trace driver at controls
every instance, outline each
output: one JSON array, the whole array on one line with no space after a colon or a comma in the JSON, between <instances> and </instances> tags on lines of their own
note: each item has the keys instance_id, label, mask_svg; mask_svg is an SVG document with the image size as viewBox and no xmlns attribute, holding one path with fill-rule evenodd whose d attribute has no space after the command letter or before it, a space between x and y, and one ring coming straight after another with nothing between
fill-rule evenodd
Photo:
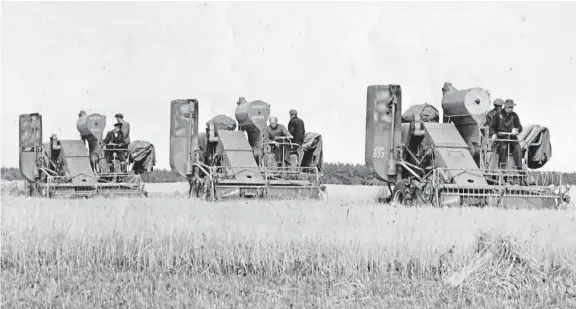
<instances>
[{"instance_id":1,"label":"driver at controls","mask_svg":"<svg viewBox=\"0 0 576 309\"><path fill-rule=\"evenodd\" d=\"M126 149L127 146L123 132L121 131L122 123L115 123L113 130L109 131L103 141L103 144L106 145L106 149ZM105 153L106 159L110 164L113 159L113 153L116 153L118 159L120 160L122 167L125 165L125 156L124 151L114 151L106 150Z\"/></svg>"},{"instance_id":2,"label":"driver at controls","mask_svg":"<svg viewBox=\"0 0 576 309\"><path fill-rule=\"evenodd\" d=\"M263 135L264 143L270 143L277 147L272 147L275 154L275 159L279 167L283 166L282 165L282 158L284 158L284 163L286 167L290 167L290 147L287 145L280 145L277 143L289 143L289 140L293 138L293 137L285 126L281 124L278 124L278 120L277 117L269 117L269 124L264 130Z\"/></svg>"}]
</instances>

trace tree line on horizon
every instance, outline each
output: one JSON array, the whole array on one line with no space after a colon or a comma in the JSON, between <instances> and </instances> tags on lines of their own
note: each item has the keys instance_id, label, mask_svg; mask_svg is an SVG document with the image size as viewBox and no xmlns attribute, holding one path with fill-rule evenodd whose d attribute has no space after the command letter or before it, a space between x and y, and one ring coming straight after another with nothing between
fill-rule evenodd
<instances>
[{"instance_id":1,"label":"tree line on horizon","mask_svg":"<svg viewBox=\"0 0 576 309\"><path fill-rule=\"evenodd\" d=\"M324 163L323 181L328 184L368 185L381 185L382 183L371 174L366 166L361 164L329 163ZM143 181L150 183L161 183L179 182L186 181L173 171L165 169L154 169L154 171L142 175ZM10 167L1 167L2 180L24 180L18 168Z\"/></svg>"},{"instance_id":2,"label":"tree line on horizon","mask_svg":"<svg viewBox=\"0 0 576 309\"><path fill-rule=\"evenodd\" d=\"M323 178L323 182L327 184L358 185L383 185L384 183L375 178L369 171L366 165L362 164L336 163L324 163ZM164 169L156 169L150 173L143 175L143 181L151 183L181 182L185 180L180 177L173 171ZM12 167L1 167L2 180L10 181L15 180L24 180L18 168ZM562 173L562 183L572 185L576 185L576 172Z\"/></svg>"}]
</instances>

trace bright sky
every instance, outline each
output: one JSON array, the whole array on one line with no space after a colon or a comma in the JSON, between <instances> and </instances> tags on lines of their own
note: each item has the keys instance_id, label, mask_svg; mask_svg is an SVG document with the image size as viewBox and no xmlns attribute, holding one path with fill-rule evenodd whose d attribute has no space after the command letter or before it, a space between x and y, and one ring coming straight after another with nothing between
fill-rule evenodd
<instances>
[{"instance_id":1,"label":"bright sky","mask_svg":"<svg viewBox=\"0 0 576 309\"><path fill-rule=\"evenodd\" d=\"M482 87L491 91L492 98L513 98L518 104L516 110L523 124L538 124L550 128L554 156L544 170L576 171L575 149L576 23L576 3L373 3L287 3L265 2L243 3L115 3L111 2L75 3L2 3L1 42L2 166L18 166L18 114L38 112L43 115L45 141L54 132L62 139L78 139L75 127L78 112L83 109L106 115L111 129L114 114L121 111L132 127L132 140L147 140L156 146L157 168L168 168L169 120L170 100L196 97L200 101L201 124L219 113L233 117L238 97L267 101L282 123L287 124L289 108L297 109L308 130L323 134L325 161L364 163L366 87L373 84L400 84L403 88L404 111L412 104L431 103L440 109L441 89L446 80L458 88Z\"/></svg>"}]
</instances>

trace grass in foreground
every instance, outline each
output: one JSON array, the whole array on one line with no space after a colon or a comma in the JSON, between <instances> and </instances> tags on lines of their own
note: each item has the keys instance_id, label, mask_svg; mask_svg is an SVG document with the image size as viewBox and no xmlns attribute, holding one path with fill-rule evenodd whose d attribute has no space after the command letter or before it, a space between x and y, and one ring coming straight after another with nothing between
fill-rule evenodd
<instances>
[{"instance_id":1,"label":"grass in foreground","mask_svg":"<svg viewBox=\"0 0 576 309\"><path fill-rule=\"evenodd\" d=\"M386 207L381 205L272 202L203 203L186 199L110 200L53 201L18 198L2 198L2 306L7 308L70 307L95 308L110 307L133 308L363 308L563 308L576 305L575 271L576 267L576 225L572 213L557 211L509 211L493 209L414 209Z\"/></svg>"}]
</instances>

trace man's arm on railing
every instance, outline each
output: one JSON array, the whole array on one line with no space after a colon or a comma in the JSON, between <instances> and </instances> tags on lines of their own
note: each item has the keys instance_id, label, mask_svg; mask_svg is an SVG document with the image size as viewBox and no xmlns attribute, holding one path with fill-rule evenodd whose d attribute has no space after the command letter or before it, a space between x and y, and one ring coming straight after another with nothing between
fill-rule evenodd
<instances>
[{"instance_id":1,"label":"man's arm on railing","mask_svg":"<svg viewBox=\"0 0 576 309\"><path fill-rule=\"evenodd\" d=\"M284 136L284 137L288 137L289 139L293 138L292 134L290 133L286 127L282 126L282 128L281 129Z\"/></svg>"}]
</instances>

